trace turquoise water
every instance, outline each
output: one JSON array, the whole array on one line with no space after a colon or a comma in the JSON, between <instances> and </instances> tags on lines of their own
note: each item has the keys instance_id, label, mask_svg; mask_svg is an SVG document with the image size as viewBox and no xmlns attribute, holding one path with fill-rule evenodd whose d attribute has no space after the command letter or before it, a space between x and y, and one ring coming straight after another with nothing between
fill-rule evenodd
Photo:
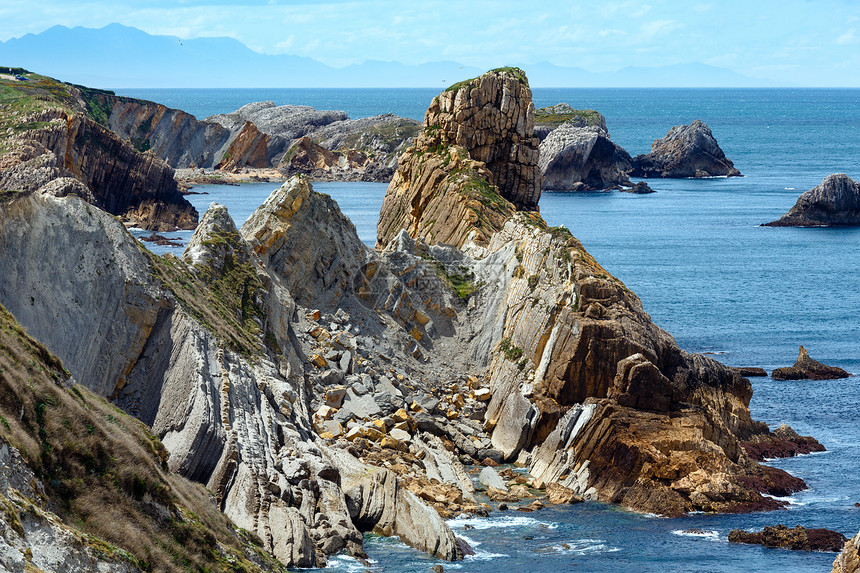
<instances>
[{"instance_id":1,"label":"turquoise water","mask_svg":"<svg viewBox=\"0 0 860 573\"><path fill-rule=\"evenodd\" d=\"M815 358L860 374L860 229L791 229L759 227L790 209L801 192L815 186L829 173L844 172L860 180L860 90L534 90L537 106L566 101L576 107L592 107L605 114L612 138L632 153L644 152L673 125L699 118L709 124L724 150L746 177L728 179L649 181L657 194L587 193L544 193L539 208L549 224L568 226L602 265L638 294L655 322L673 334L682 349L713 353L726 364L772 367L792 364L802 343ZM832 528L850 536L860 530L860 477L858 376L844 380L783 382L753 378L752 416L774 427L785 421L802 434L815 435L830 451L771 463L805 479L811 489L792 496L789 510L737 516L694 515L679 519L649 518L595 502L533 513L495 513L488 519L452 524L475 545L479 555L459 564L443 564L446 570L488 572L503 567L515 571L829 571L834 555L794 552L728 544L726 538L732 527L757 528L778 523ZM319 183L314 188L332 195L355 223L362 239L372 244L385 184ZM207 187L208 194L189 197L202 212L213 199L227 205L239 223L276 187L275 183L236 187ZM387 538L369 537L366 545L377 571L427 571L434 561ZM394 90L387 109L384 90L374 90L374 100L329 107L372 115L397 108L419 110L401 114L420 118L433 90ZM352 101L366 90L277 90L307 96L305 100L286 101L323 107L309 96L327 91L330 101ZM366 568L346 558L337 558L333 569L362 571ZM689 527L708 531L703 537L678 534Z\"/></svg>"}]
</instances>

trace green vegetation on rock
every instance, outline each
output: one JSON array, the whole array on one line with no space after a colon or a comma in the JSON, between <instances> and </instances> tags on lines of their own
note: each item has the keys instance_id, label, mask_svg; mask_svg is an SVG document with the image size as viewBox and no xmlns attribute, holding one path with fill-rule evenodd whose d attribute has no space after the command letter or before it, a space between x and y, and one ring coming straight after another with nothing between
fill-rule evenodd
<instances>
[{"instance_id":1,"label":"green vegetation on rock","mask_svg":"<svg viewBox=\"0 0 860 573\"><path fill-rule=\"evenodd\" d=\"M0 414L7 423L0 425L0 439L16 448L44 486L45 497L11 499L0 496L0 511L6 523L20 535L21 516L30 513L38 518L53 511L95 555L115 561L125 561L145 571L255 572L262 570L286 571L248 536L238 531L210 500L205 488L166 471L167 450L146 426L81 386L64 386L69 374L55 356L28 335L7 310L0 305Z\"/></svg>"},{"instance_id":2,"label":"green vegetation on rock","mask_svg":"<svg viewBox=\"0 0 860 573\"><path fill-rule=\"evenodd\" d=\"M564 103L552 106L538 109L535 112L535 125L540 125L553 128L573 119L580 118L584 121L585 125L592 126L600 126L604 125L605 121L602 115L595 110L591 109L577 110Z\"/></svg>"}]
</instances>

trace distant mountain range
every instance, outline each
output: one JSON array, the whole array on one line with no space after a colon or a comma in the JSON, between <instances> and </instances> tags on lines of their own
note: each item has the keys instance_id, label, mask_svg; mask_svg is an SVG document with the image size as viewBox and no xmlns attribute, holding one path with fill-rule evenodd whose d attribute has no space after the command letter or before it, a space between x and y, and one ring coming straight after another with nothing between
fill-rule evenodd
<instances>
[{"instance_id":1,"label":"distant mountain range","mask_svg":"<svg viewBox=\"0 0 860 573\"><path fill-rule=\"evenodd\" d=\"M22 67L66 81L102 88L133 88L156 87L184 88L205 87L215 88L286 87L443 87L480 74L485 70L448 61L409 65L396 62L370 61L342 68L333 68L311 58L289 55L268 55L255 52L237 40L226 37L213 37L184 40L174 36L155 36L132 27L112 24L99 29L55 26L39 34L29 34L0 43L0 66ZM653 68L629 67L613 72L593 73L580 68L562 67L546 62L527 65L500 61L498 65L519 65L525 69L533 87L769 87L768 82L747 77L726 69L695 63Z\"/></svg>"}]
</instances>

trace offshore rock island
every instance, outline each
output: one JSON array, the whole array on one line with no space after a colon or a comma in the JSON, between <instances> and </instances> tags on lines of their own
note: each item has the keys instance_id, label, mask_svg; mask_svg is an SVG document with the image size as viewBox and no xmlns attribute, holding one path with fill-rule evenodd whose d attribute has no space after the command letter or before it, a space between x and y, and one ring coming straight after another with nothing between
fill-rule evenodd
<instances>
[{"instance_id":1,"label":"offshore rock island","mask_svg":"<svg viewBox=\"0 0 860 573\"><path fill-rule=\"evenodd\" d=\"M520 504L530 489L545 497L537 504L597 500L670 517L690 512L743 512L779 509L787 504L778 498L805 488L803 480L757 462L762 452L776 456L821 449L818 443L784 428L774 432L750 417L751 384L736 371L708 357L686 353L649 318L637 296L599 265L566 228L550 228L537 212L542 182L531 90L523 70L505 67L455 85L433 99L422 126L400 155L380 213L376 249L366 247L332 198L315 192L305 175L294 176L273 193L239 229L225 208L214 203L202 217L182 257L152 255L114 218L146 215L150 229L184 222L182 197L113 179L148 160L158 174L171 169L150 150L142 152L94 119L85 100L64 125L84 126L116 149L71 135L59 149L42 130L61 132L59 102L43 98L2 114L10 130L0 154L0 305L0 370L0 456L9 469L0 482L0 564L14 572L81 562L103 571L180 570L170 554L211 570L279 571L287 567L320 567L341 551L365 559L362 532L390 535L438 559L459 560L472 551L444 520L457 515L486 515L494 508L476 492L477 469L491 499ZM224 125L176 115L191 135L240 130L227 147L237 162L302 157L246 118L264 116L273 106L255 106ZM125 98L110 104L143 114L127 125L141 125L167 110ZM515 462L528 468L528 479L518 478L490 466ZM57 166L57 150L95 171ZM322 117L326 125L350 120ZM117 97L96 93L97 102Z\"/></svg>"}]
</instances>

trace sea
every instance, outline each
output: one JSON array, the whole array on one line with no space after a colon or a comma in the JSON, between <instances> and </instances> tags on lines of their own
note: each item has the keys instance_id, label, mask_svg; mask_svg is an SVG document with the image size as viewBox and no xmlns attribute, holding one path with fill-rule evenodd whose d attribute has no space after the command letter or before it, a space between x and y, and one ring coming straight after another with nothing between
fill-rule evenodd
<instances>
[{"instance_id":1,"label":"sea","mask_svg":"<svg viewBox=\"0 0 860 573\"><path fill-rule=\"evenodd\" d=\"M687 351L709 354L728 365L772 368L794 364L800 344L816 359L860 375L860 228L769 228L760 225L776 219L793 206L798 196L832 173L845 173L860 181L860 90L842 89L533 89L535 107L565 102L576 108L594 108L604 115L613 140L633 155L645 152L673 126L700 119L709 125L723 150L745 177L648 181L655 194L543 192L539 210L550 225L566 225L598 261L639 296L647 313ZM835 554L799 552L727 543L732 528L756 529L777 524L830 528L852 537L860 528L860 376L831 381L781 381L753 377L752 416L774 428L785 422L802 435L812 435L828 448L826 452L767 462L804 479L810 489L791 496L786 510L738 515L695 514L671 519L634 513L615 506L593 502L526 513L495 511L487 518L451 520L454 531L468 541L478 554L458 563L441 563L446 571L478 572L517 571L593 571L798 572L829 571ZM352 119L389 112L421 120L437 89L117 90L120 94L157 101L202 117L233 111L245 103L264 100L346 111ZM388 537L366 536L370 567L343 555L332 558L331 571L427 572L439 562ZM317 183L315 189L333 196L355 224L361 239L372 245L385 185L369 183ZM205 194L188 196L202 213L213 200L226 205L240 225L278 184L196 187Z\"/></svg>"}]
</instances>

